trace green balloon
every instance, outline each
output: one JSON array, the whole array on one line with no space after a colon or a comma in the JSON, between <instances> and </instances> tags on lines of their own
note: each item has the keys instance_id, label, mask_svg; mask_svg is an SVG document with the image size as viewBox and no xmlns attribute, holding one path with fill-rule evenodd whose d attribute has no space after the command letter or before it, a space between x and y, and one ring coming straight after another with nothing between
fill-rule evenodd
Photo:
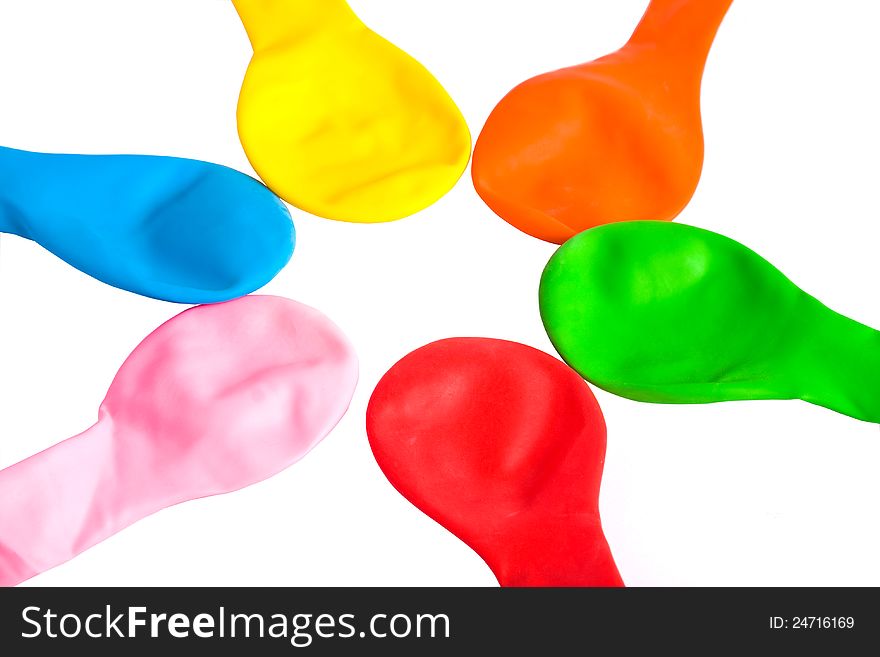
<instances>
[{"instance_id":1,"label":"green balloon","mask_svg":"<svg viewBox=\"0 0 880 657\"><path fill-rule=\"evenodd\" d=\"M800 289L770 263L732 239L704 230L676 223L640 221L611 224L590 229L568 240L552 257L543 274L540 289L540 309L545 328L563 359L589 381L614 394L640 401L660 403L700 403L750 399L801 399L865 421L880 423L880 332L834 312Z\"/></svg>"}]
</instances>

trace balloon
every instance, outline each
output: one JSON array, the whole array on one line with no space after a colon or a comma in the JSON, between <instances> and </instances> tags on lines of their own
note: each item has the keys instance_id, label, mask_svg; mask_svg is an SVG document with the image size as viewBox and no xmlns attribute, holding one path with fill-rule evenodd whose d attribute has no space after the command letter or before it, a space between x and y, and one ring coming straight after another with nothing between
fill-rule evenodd
<instances>
[{"instance_id":1,"label":"balloon","mask_svg":"<svg viewBox=\"0 0 880 657\"><path fill-rule=\"evenodd\" d=\"M440 84L422 65L366 27L343 0L233 0L255 50L243 84L238 107L239 136L251 164L268 186L290 203L313 214L336 220L370 223L400 219L424 209L448 192L462 175L470 157L470 135L462 114Z\"/></svg>"},{"instance_id":2,"label":"balloon","mask_svg":"<svg viewBox=\"0 0 880 657\"><path fill-rule=\"evenodd\" d=\"M300 459L333 428L346 411L357 381L357 359L347 339L332 322L315 310L284 298L256 296L217 305L191 308L157 329L125 361L100 408L98 422L92 428L0 472L0 585L14 585L64 562L142 518L176 503L237 490L273 476Z\"/></svg>"},{"instance_id":3,"label":"balloon","mask_svg":"<svg viewBox=\"0 0 880 657\"><path fill-rule=\"evenodd\" d=\"M700 88L704 65L717 29L733 0L652 0L639 26L623 48L595 61L534 77L512 90L492 112L476 144L472 172L476 191L496 214L517 228L545 241L560 243L587 228L611 222L634 220L673 220L689 202L700 179L704 149L700 109Z\"/></svg>"},{"instance_id":4,"label":"balloon","mask_svg":"<svg viewBox=\"0 0 880 657\"><path fill-rule=\"evenodd\" d=\"M666 403L697 403L750 399L801 399L865 421L880 422L880 333L831 310L800 289L771 264L741 244L717 234L689 226L656 222L631 222L597 227L572 238L556 252L545 269L540 286L540 311L550 339L564 359L590 382L613 393L640 401Z\"/></svg>"},{"instance_id":5,"label":"balloon","mask_svg":"<svg viewBox=\"0 0 880 657\"><path fill-rule=\"evenodd\" d=\"M618 586L622 583L602 530L597 501L604 462L606 433L602 412L585 382L561 362L538 350L517 343L483 338L455 338L435 342L412 352L391 368L376 387L367 410L367 434L377 462L393 486L414 505L466 542L486 561L502 586Z\"/></svg>"},{"instance_id":6,"label":"balloon","mask_svg":"<svg viewBox=\"0 0 880 657\"><path fill-rule=\"evenodd\" d=\"M176 158L127 155L97 156L32 153L0 147L0 231L31 239L81 271L112 286L162 300L183 303L215 303L243 296L269 283L288 262L294 249L294 230L288 210L278 198L256 180L223 166Z\"/></svg>"}]
</instances>

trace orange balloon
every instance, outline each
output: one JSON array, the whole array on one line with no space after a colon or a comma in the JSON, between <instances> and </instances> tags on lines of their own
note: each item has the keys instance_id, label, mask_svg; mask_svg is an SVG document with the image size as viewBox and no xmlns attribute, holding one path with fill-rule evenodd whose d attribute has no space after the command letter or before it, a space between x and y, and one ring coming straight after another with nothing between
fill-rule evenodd
<instances>
[{"instance_id":1,"label":"orange balloon","mask_svg":"<svg viewBox=\"0 0 880 657\"><path fill-rule=\"evenodd\" d=\"M704 66L717 30L733 0L652 0L635 32L623 48L596 61L534 77L513 89L493 110L476 144L471 175L478 194L501 218L523 231L546 241L559 243L584 230L602 224L632 220L672 220L685 208L696 188L701 174L704 150L700 104L700 89Z\"/></svg>"}]
</instances>

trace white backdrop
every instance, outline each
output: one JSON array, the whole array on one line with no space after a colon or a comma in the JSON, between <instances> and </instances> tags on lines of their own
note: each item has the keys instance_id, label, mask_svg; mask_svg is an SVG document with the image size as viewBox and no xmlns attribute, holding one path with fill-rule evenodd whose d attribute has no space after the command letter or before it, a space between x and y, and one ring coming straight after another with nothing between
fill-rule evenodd
<instances>
[{"instance_id":1,"label":"white backdrop","mask_svg":"<svg viewBox=\"0 0 880 657\"><path fill-rule=\"evenodd\" d=\"M449 196L414 218L382 226L340 224L294 212L299 241L292 263L265 291L303 301L324 311L350 335L359 351L363 375L351 411L334 432L303 461L265 483L231 495L187 503L146 519L72 561L31 581L39 585L496 585L490 571L472 551L394 492L374 462L363 430L366 401L379 377L403 354L436 338L465 335L507 338L553 352L540 323L536 298L540 272L555 248L508 227L478 200L467 174ZM601 505L606 534L628 585L880 585L880 429L801 402L748 402L679 407L638 404L597 391L610 431ZM880 200L876 191L880 166L880 95L876 81L880 4L854 0L736 0L720 31L707 67L703 95L707 151L703 181L680 221L722 232L757 250L826 304L869 325L880 327ZM229 0L0 0L0 144L32 150L92 153L127 152L184 156L222 163L252 174L235 134L235 102L251 49ZM90 427L114 373L141 338L183 308L112 289L70 268L32 243L3 235L0 247L0 468ZM475 138L492 107L509 88L534 74L595 58L622 45L643 12L647 0L352 0L365 22L426 64L461 105Z\"/></svg>"}]
</instances>

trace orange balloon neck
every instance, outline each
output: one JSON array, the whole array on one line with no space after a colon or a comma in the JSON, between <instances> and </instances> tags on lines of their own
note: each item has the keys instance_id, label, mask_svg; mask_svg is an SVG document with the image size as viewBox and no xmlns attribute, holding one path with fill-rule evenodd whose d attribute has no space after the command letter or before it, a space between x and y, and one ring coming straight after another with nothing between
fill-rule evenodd
<instances>
[{"instance_id":1,"label":"orange balloon neck","mask_svg":"<svg viewBox=\"0 0 880 657\"><path fill-rule=\"evenodd\" d=\"M651 0L646 12L629 40L622 50L636 50L656 60L657 65L667 69L667 74L676 73L684 81L699 85L707 58L718 29L733 0Z\"/></svg>"}]
</instances>

